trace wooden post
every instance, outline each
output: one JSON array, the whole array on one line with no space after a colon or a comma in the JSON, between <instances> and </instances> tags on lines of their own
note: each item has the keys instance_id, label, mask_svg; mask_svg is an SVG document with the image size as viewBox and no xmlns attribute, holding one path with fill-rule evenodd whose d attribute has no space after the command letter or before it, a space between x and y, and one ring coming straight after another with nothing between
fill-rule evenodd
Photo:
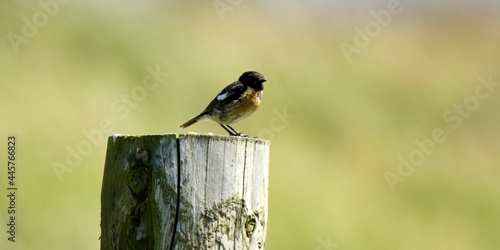
<instances>
[{"instance_id":1,"label":"wooden post","mask_svg":"<svg viewBox=\"0 0 500 250\"><path fill-rule=\"evenodd\" d=\"M115 135L109 137L104 172L101 197L101 249L265 249L267 220L269 141L253 138L207 135L175 134L137 136Z\"/></svg>"}]
</instances>

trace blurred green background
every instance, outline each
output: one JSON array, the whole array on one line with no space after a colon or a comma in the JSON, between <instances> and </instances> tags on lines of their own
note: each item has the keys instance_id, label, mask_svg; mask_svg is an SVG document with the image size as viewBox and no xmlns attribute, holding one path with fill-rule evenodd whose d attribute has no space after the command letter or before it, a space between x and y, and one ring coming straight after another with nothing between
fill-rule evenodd
<instances>
[{"instance_id":1,"label":"blurred green background","mask_svg":"<svg viewBox=\"0 0 500 250\"><path fill-rule=\"evenodd\" d=\"M478 78L500 82L500 4L494 1L400 1L321 1L105 1L7 1L0 2L0 155L2 195L0 206L1 225L7 224L6 178L7 134L18 135L18 221L17 243L8 242L5 225L0 228L0 249L98 249L100 233L100 192L107 139L96 140L78 164L59 179L53 167L57 163L65 164L68 151L87 140L84 131L95 131L102 120L111 121L112 133L134 134L182 133L189 132L226 134L217 124L199 123L183 131L179 125L200 112L219 91L246 70L260 70L268 80L261 108L251 118L233 126L242 132L271 140L270 194L267 249L500 249L500 131L500 86L486 87ZM413 158L414 171L399 173L400 159L418 156L416 140L427 142L435 128L444 130L446 140L422 158ZM149 67L169 74L152 90L140 90ZM346 56L340 44L355 46L358 41L357 52ZM385 177L388 172L405 181L391 186ZM385 26L372 13L392 13ZM364 38L355 30L368 28L369 35ZM123 96L136 96L128 104ZM288 113L288 119L282 119L278 113ZM386 12L397 6L398 13Z\"/></svg>"}]
</instances>

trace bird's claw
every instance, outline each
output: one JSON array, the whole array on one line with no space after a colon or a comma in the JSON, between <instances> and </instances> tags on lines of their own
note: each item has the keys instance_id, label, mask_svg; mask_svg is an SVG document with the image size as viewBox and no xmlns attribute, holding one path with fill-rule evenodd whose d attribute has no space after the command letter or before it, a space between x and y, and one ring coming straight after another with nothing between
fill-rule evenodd
<instances>
[{"instance_id":1,"label":"bird's claw","mask_svg":"<svg viewBox=\"0 0 500 250\"><path fill-rule=\"evenodd\" d=\"M237 133L231 134L229 135L233 136L246 137L250 137L249 136L244 134L240 132Z\"/></svg>"}]
</instances>

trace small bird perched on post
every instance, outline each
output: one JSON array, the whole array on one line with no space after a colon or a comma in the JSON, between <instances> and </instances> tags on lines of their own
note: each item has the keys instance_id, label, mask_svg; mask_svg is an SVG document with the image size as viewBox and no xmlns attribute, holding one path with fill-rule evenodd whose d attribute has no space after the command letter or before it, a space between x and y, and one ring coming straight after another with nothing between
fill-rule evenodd
<instances>
[{"instance_id":1,"label":"small bird perched on post","mask_svg":"<svg viewBox=\"0 0 500 250\"><path fill-rule=\"evenodd\" d=\"M180 126L181 128L185 128L201 120L206 120L216 122L221 126L232 136L246 136L237 131L229 125L237 122L251 115L260 105L263 93L263 83L267 81L261 73L254 71L247 71L240 76L238 80L228 85L212 100L203 112L197 116L191 119Z\"/></svg>"}]
</instances>

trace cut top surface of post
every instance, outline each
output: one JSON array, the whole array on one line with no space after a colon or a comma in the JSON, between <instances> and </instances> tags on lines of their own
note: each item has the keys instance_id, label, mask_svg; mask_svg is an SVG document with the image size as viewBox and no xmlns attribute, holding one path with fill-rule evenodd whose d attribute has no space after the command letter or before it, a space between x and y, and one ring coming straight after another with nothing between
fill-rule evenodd
<instances>
[{"instance_id":1,"label":"cut top surface of post","mask_svg":"<svg viewBox=\"0 0 500 250\"><path fill-rule=\"evenodd\" d=\"M157 134L138 135L124 134L118 134L116 133L109 136L108 140L114 142L117 138L157 138L174 137L178 139L181 138L198 138L215 139L232 141L233 140L241 140L254 141L259 143L270 144L270 141L261 138L255 137L233 136L226 135L208 134L186 133L179 134L175 133Z\"/></svg>"},{"instance_id":2,"label":"cut top surface of post","mask_svg":"<svg viewBox=\"0 0 500 250\"><path fill-rule=\"evenodd\" d=\"M193 134L127 135L115 134L109 137L103 181L101 226L102 230L101 249L125 248L184 249L213 249L223 247L227 249L263 249L265 245L267 214L269 151L270 141L257 138Z\"/></svg>"}]
</instances>

